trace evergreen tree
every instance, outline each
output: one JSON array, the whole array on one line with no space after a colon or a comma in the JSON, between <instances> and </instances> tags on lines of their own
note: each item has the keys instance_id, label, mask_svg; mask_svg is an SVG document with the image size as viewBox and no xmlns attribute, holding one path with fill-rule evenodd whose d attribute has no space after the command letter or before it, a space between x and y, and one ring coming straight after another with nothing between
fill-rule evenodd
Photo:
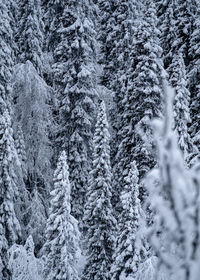
<instances>
[{"instance_id":1,"label":"evergreen tree","mask_svg":"<svg viewBox=\"0 0 200 280\"><path fill-rule=\"evenodd\" d=\"M7 108L4 112L5 113L1 113L0 122L0 245L0 257L1 268L0 275L2 280L9 280L11 276L8 267L7 251L10 246L17 241L18 241L21 234L21 229L15 213L14 203L19 191L18 187L16 184L16 179L15 166L17 158L17 154L14 146L13 133L11 126L11 122Z\"/></svg>"},{"instance_id":2,"label":"evergreen tree","mask_svg":"<svg viewBox=\"0 0 200 280\"><path fill-rule=\"evenodd\" d=\"M90 174L90 182L87 194L87 198L84 216L84 222L86 230L86 239L88 259L84 270L82 279L92 280L107 279L111 278L109 270L112 262L112 256L115 242L114 233L116 229L116 224L113 213L111 202L111 174L110 159L109 136L108 125L106 117L105 106L104 102L101 102L99 106L99 112L97 118L93 143L94 143L93 159L92 170Z\"/></svg>"},{"instance_id":3,"label":"evergreen tree","mask_svg":"<svg viewBox=\"0 0 200 280\"><path fill-rule=\"evenodd\" d=\"M14 54L12 46L13 46L13 32L11 26L11 15L9 11L9 7L6 3L6 2L1 0L0 3L0 56L1 60L0 71L0 95L7 103L7 105L9 105L7 99L9 99L9 93L10 91L9 82L11 78L11 73L13 65Z\"/></svg>"},{"instance_id":4,"label":"evergreen tree","mask_svg":"<svg viewBox=\"0 0 200 280\"><path fill-rule=\"evenodd\" d=\"M139 229L141 226L141 208L139 196L138 175L138 170L134 161L128 174L125 178L126 184L121 194L122 211L120 215L119 222L119 228L115 251L114 256L114 263L111 269L112 276L112 280L125 279L131 276L134 278L135 273L137 272L139 263L144 260L146 250L142 243L142 233Z\"/></svg>"},{"instance_id":5,"label":"evergreen tree","mask_svg":"<svg viewBox=\"0 0 200 280\"><path fill-rule=\"evenodd\" d=\"M50 214L47 222L46 235L46 242L44 248L46 254L45 275L45 279L52 280L57 280L55 279L64 280L68 279L71 280L79 280L78 274L76 269L77 255L79 248L79 233L77 225L77 221L71 214L70 200L70 195L71 189L68 177L69 177L66 153L62 152L58 161L57 168L54 174L54 188L51 192L51 201Z\"/></svg>"},{"instance_id":6,"label":"evergreen tree","mask_svg":"<svg viewBox=\"0 0 200 280\"><path fill-rule=\"evenodd\" d=\"M116 70L116 68L115 70L112 64L112 57L110 54L114 46L114 42L111 37L117 37L114 34L113 30L113 26L116 26L116 21L114 16L113 15L116 11L117 5L117 1L99 0L97 1L98 13L98 24L99 22L98 31L98 40L100 43L100 51L101 55L99 58L99 62L102 66L103 68L103 74L101 78L101 84L106 87L110 89L109 83L111 80L111 76L112 70L114 74Z\"/></svg>"},{"instance_id":7,"label":"evergreen tree","mask_svg":"<svg viewBox=\"0 0 200 280\"><path fill-rule=\"evenodd\" d=\"M113 96L114 101L108 115L111 119L111 123L113 128L112 137L117 147L120 140L120 134L117 132L121 130L121 116L123 113L123 109L122 100L124 96L126 86L128 79L128 73L131 50L133 46L133 33L134 23L138 17L139 11L140 1L98 1L98 4L100 12L99 20L100 24L99 33L99 39L101 44L100 55L101 53L99 60L102 66L101 84L105 87L106 95ZM115 158L116 148L114 145L111 150L111 164L115 164Z\"/></svg>"},{"instance_id":8,"label":"evergreen tree","mask_svg":"<svg viewBox=\"0 0 200 280\"><path fill-rule=\"evenodd\" d=\"M163 50L164 61L166 70L171 65L173 57L180 51L183 55L183 57L186 67L190 64L189 49L190 42L191 38L191 35L193 31L194 20L198 5L198 1L194 0L190 1L191 0L170 0L165 3L162 14L160 12L160 21L161 39L161 43ZM168 75L172 76L171 75L170 70Z\"/></svg>"},{"instance_id":9,"label":"evergreen tree","mask_svg":"<svg viewBox=\"0 0 200 280\"><path fill-rule=\"evenodd\" d=\"M44 24L42 20L41 1L39 0L23 0L19 2L19 15L16 39L19 51L18 62L22 63L26 63L28 60L31 61L34 66L39 74L42 75L44 71L44 56L43 51L44 29Z\"/></svg>"},{"instance_id":10,"label":"evergreen tree","mask_svg":"<svg viewBox=\"0 0 200 280\"><path fill-rule=\"evenodd\" d=\"M194 149L192 141L188 132L188 124L191 122L189 109L190 99L190 93L188 89L186 87L187 83L186 82L186 75L185 64L181 53L178 55L174 56L173 60L172 61L172 65L170 66L172 74L170 80L172 85L175 89L176 95L175 93L174 108L174 127L177 133L179 146L183 153L185 159L192 153L194 152Z\"/></svg>"},{"instance_id":11,"label":"evergreen tree","mask_svg":"<svg viewBox=\"0 0 200 280\"><path fill-rule=\"evenodd\" d=\"M96 51L99 49L96 41L96 34L93 21L93 2L89 0L82 1L70 1L66 4L61 1L52 7L58 12L58 18L54 22L55 26L51 26L52 32L58 40L56 46L54 40L52 43L56 47L53 51L53 69L54 85L58 102L58 109L59 113L58 122L58 128L56 142L57 150L65 149L68 153L70 173L70 179L72 186L72 212L79 220L82 215L84 198L88 177L88 170L90 169L91 155L90 147L95 117L95 105L97 97L96 85L97 83L97 74ZM82 196L77 193L81 189ZM75 210L78 203L80 209ZM79 172L79 178L75 175Z\"/></svg>"},{"instance_id":12,"label":"evergreen tree","mask_svg":"<svg viewBox=\"0 0 200 280\"><path fill-rule=\"evenodd\" d=\"M124 97L122 101L124 111L122 115L122 128L119 133L121 139L115 161L119 163L115 166L116 192L115 204L119 201L118 197L125 184L124 179L128 174L131 162L135 159L137 164L140 177L144 176L147 171L154 166L155 162L153 155L153 142L152 133L150 125L150 121L152 118L161 116L162 104L162 94L161 75L162 71L161 52L158 42L158 38L159 32L156 26L157 19L155 13L154 4L149 1L143 18L137 21L134 32L134 43L131 56L130 66L128 74L128 82L125 88Z\"/></svg>"}]
</instances>

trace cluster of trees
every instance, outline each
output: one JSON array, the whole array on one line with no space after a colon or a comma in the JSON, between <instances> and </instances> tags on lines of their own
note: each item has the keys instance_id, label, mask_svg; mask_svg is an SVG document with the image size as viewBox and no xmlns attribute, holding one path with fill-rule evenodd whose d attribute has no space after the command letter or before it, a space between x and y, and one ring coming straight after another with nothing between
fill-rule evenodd
<instances>
[{"instance_id":1,"label":"cluster of trees","mask_svg":"<svg viewBox=\"0 0 200 280\"><path fill-rule=\"evenodd\" d=\"M42 279L55 280L107 280L144 279L197 280L199 273L200 216L199 197L200 178L199 174L200 130L199 118L200 74L200 2L196 0L79 0L9 0L0 0L0 211L0 280Z\"/></svg>"}]
</instances>

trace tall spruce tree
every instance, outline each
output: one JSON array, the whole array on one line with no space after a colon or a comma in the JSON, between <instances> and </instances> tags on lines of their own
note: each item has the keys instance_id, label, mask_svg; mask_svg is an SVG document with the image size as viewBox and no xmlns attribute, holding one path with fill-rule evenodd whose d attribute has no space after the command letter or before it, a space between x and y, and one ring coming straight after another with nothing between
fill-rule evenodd
<instances>
[{"instance_id":1,"label":"tall spruce tree","mask_svg":"<svg viewBox=\"0 0 200 280\"><path fill-rule=\"evenodd\" d=\"M161 42L163 50L163 54L165 66L166 70L171 65L173 57L180 51L182 52L184 61L187 68L191 61L189 53L189 47L192 33L194 29L194 23L196 15L198 8L198 1L194 0L190 1L191 0L170 0L162 5L163 9L159 14L160 21L159 19L161 34ZM170 70L169 75L171 76Z\"/></svg>"},{"instance_id":2,"label":"tall spruce tree","mask_svg":"<svg viewBox=\"0 0 200 280\"><path fill-rule=\"evenodd\" d=\"M189 109L190 99L190 93L186 86L187 86L185 65L182 54L181 52L179 55L175 55L170 66L172 75L170 80L172 85L175 89L174 112L174 127L176 131L178 138L178 142L179 146L183 153L185 160L192 153L194 152L194 146L191 138L188 131L188 124L191 122Z\"/></svg>"},{"instance_id":3,"label":"tall spruce tree","mask_svg":"<svg viewBox=\"0 0 200 280\"><path fill-rule=\"evenodd\" d=\"M110 159L109 136L108 125L106 117L105 105L103 101L99 105L99 112L97 118L93 143L94 146L92 170L90 174L90 183L87 192L87 198L84 216L84 225L86 229L87 258L87 262L84 270L82 279L86 280L109 279L111 278L109 270L112 262L112 257L115 241L114 235L116 228L116 222L113 213L111 202L112 191L111 186L111 174Z\"/></svg>"},{"instance_id":4,"label":"tall spruce tree","mask_svg":"<svg viewBox=\"0 0 200 280\"><path fill-rule=\"evenodd\" d=\"M122 206L122 211L120 215L119 222L119 226L117 239L115 251L113 258L114 262L111 268L112 280L125 279L131 276L134 278L136 271L137 273L139 263L144 261L146 254L146 249L143 243L143 238L142 233L139 229L141 226L142 211L141 207L141 203L139 198L138 171L135 162L133 162L130 169L128 174L125 179L126 183L120 197Z\"/></svg>"},{"instance_id":5,"label":"tall spruce tree","mask_svg":"<svg viewBox=\"0 0 200 280\"><path fill-rule=\"evenodd\" d=\"M13 31L11 25L11 15L9 9L9 5L7 5L5 1L0 1L0 39L1 37L0 44L0 56L1 60L0 71L0 96L5 100L10 99L9 94L10 91L9 82L11 78L11 73L14 62L13 61L14 57L13 44ZM7 105L9 105L8 103L7 101Z\"/></svg>"},{"instance_id":6,"label":"tall spruce tree","mask_svg":"<svg viewBox=\"0 0 200 280\"><path fill-rule=\"evenodd\" d=\"M153 155L153 143L152 134L150 126L150 121L152 118L161 116L162 104L162 93L161 76L162 70L161 53L161 49L159 45L158 38L159 32L156 26L157 20L155 13L154 5L151 1L147 1L145 14L144 14L143 18L137 21L134 31L134 44L132 50L130 65L128 75L128 81L122 102L124 109L122 116L122 129L119 131L121 139L115 161L119 163L115 166L116 192L115 204L119 201L118 197L125 184L124 179L128 174L131 162L135 159L137 164L140 177L144 175L148 170L154 166L155 162Z\"/></svg>"},{"instance_id":7,"label":"tall spruce tree","mask_svg":"<svg viewBox=\"0 0 200 280\"><path fill-rule=\"evenodd\" d=\"M0 278L3 280L9 280L11 276L10 272L8 268L8 259L7 252L9 247L14 243L19 240L21 234L21 230L19 222L16 216L15 208L14 203L17 197L19 189L16 183L17 179L16 169L17 153L14 145L13 132L11 126L11 122L8 110L5 108L3 114L1 110L0 123L0 245L0 261L1 265Z\"/></svg>"},{"instance_id":8,"label":"tall spruce tree","mask_svg":"<svg viewBox=\"0 0 200 280\"><path fill-rule=\"evenodd\" d=\"M64 280L68 279L71 280L78 280L79 278L78 273L76 269L77 255L79 251L79 239L80 235L78 230L77 221L71 214L71 209L70 205L71 201L70 195L71 189L69 181L69 177L66 153L62 152L60 156L58 161L57 168L54 174L54 188L51 192L51 201L50 214L47 222L46 235L46 242L44 246L44 250L46 255L45 275L45 279L52 280L57 280L55 279Z\"/></svg>"},{"instance_id":9,"label":"tall spruce tree","mask_svg":"<svg viewBox=\"0 0 200 280\"><path fill-rule=\"evenodd\" d=\"M42 19L41 0L23 0L19 2L19 14L16 38L19 53L18 54L18 62L22 63L26 63L28 60L32 62L38 73L38 74L43 75L44 71L44 56L43 52L44 36L44 24Z\"/></svg>"},{"instance_id":10,"label":"tall spruce tree","mask_svg":"<svg viewBox=\"0 0 200 280\"><path fill-rule=\"evenodd\" d=\"M58 102L58 111L59 111L57 136L56 143L58 151L65 149L68 155L70 172L70 179L72 187L72 212L78 220L82 216L85 191L87 185L88 175L88 170L90 169L91 155L90 147L93 131L95 116L95 105L97 97L97 92L96 88L97 80L97 73L96 52L98 48L96 37L95 27L93 21L93 11L94 5L92 0L76 1L72 0L67 3L59 2L54 6L54 14L58 13L58 17L54 22L55 26L51 26L51 30L57 39L57 45L53 39L50 33L49 38L49 48L53 44L55 48L52 52L54 62L52 66L53 69L54 85ZM80 207L76 210L77 204Z\"/></svg>"},{"instance_id":11,"label":"tall spruce tree","mask_svg":"<svg viewBox=\"0 0 200 280\"><path fill-rule=\"evenodd\" d=\"M112 5L112 9L106 22L102 23L107 27L105 31L100 29L99 33L103 35L103 31L106 32L105 44L103 38L100 37L101 41L101 52L102 62L100 58L100 61L103 67L102 73L102 77L101 82L111 93L106 93L114 96L113 97L116 108L111 108L109 114L111 119L112 127L114 128L113 139L116 143L120 143L120 133L118 133L121 129L121 116L123 112L123 108L122 101L124 97L125 89L128 79L128 72L131 52L133 45L133 33L134 23L138 17L141 8L140 5L140 1L128 1L115 1ZM112 147L111 152L111 156L114 157L115 151L114 147ZM102 10L101 4L102 6L101 0L99 5ZM103 16L106 11L102 11ZM103 21L100 17L100 22Z\"/></svg>"}]
</instances>

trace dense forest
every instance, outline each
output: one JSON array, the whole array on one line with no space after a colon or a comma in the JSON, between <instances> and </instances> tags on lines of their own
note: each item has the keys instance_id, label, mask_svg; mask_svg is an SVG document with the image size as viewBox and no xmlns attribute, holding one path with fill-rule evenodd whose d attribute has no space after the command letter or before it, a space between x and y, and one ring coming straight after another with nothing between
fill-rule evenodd
<instances>
[{"instance_id":1,"label":"dense forest","mask_svg":"<svg viewBox=\"0 0 200 280\"><path fill-rule=\"evenodd\" d=\"M0 280L199 280L200 274L200 0L0 0Z\"/></svg>"}]
</instances>

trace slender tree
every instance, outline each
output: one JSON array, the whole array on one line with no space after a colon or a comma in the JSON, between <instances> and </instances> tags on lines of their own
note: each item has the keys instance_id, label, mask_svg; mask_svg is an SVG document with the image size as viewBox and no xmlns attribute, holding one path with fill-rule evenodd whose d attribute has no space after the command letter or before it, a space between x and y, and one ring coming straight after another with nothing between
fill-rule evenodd
<instances>
[{"instance_id":1,"label":"slender tree","mask_svg":"<svg viewBox=\"0 0 200 280\"><path fill-rule=\"evenodd\" d=\"M51 192L51 201L50 214L47 222L46 235L46 242L44 246L44 250L46 255L45 273L45 279L52 280L57 280L55 279L64 280L68 279L73 280L78 280L79 278L78 273L76 269L77 255L79 251L79 239L80 235L78 230L77 221L71 214L71 209L70 202L71 200L70 195L71 189L68 176L69 177L66 153L62 152L60 156L58 161L57 168L54 174L54 188Z\"/></svg>"},{"instance_id":2,"label":"slender tree","mask_svg":"<svg viewBox=\"0 0 200 280\"><path fill-rule=\"evenodd\" d=\"M143 18L137 21L134 32L134 43L132 51L127 84L125 88L125 93L122 102L124 109L121 121L122 128L119 132L121 140L118 149L116 156L116 160L117 164L114 171L116 182L115 186L116 194L115 203L119 204L119 195L125 184L124 178L128 175L128 171L131 163L135 159L137 164L140 178L144 176L147 171L155 165L155 159L153 155L153 140L150 122L152 118L161 116L162 106L162 94L161 75L162 71L161 52L162 51L159 45L158 38L159 32L156 26L157 19L155 13L154 5L152 1L147 1L145 14L144 14Z\"/></svg>"},{"instance_id":3,"label":"slender tree","mask_svg":"<svg viewBox=\"0 0 200 280\"><path fill-rule=\"evenodd\" d=\"M109 136L108 125L106 117L105 105L103 101L99 105L99 111L96 124L93 145L94 145L92 170L90 174L90 182L86 198L87 196L86 206L84 216L84 223L86 230L86 239L88 259L84 270L82 279L92 280L96 279L110 279L110 274L109 270L112 262L112 256L115 242L114 233L116 229L116 222L113 213L111 202L111 174L110 159Z\"/></svg>"},{"instance_id":4,"label":"slender tree","mask_svg":"<svg viewBox=\"0 0 200 280\"><path fill-rule=\"evenodd\" d=\"M43 52L44 30L44 24L42 20L41 1L39 0L24 0L19 2L19 14L17 32L16 36L16 40L18 47L19 53L18 58L18 62L22 63L26 63L28 60L32 62L38 73L38 74L42 75L44 71L44 56Z\"/></svg>"},{"instance_id":5,"label":"slender tree","mask_svg":"<svg viewBox=\"0 0 200 280\"><path fill-rule=\"evenodd\" d=\"M174 112L174 127L176 131L178 138L178 142L179 146L183 153L185 160L192 153L194 152L194 146L191 138L188 131L188 125L191 121L190 116L189 106L190 102L190 93L186 86L187 84L186 79L186 75L185 64L181 53L175 56L172 61L172 65L170 66L172 74L170 80L172 85L175 89Z\"/></svg>"},{"instance_id":6,"label":"slender tree","mask_svg":"<svg viewBox=\"0 0 200 280\"><path fill-rule=\"evenodd\" d=\"M139 264L145 260L146 254L146 249L142 241L143 237L140 229L141 225L142 212L140 198L139 200L138 171L135 162L133 162L130 169L128 174L125 179L126 183L120 197L121 198L122 210L119 220L119 227L116 245L115 252L113 257L114 263L111 268L112 280L125 279L130 276L134 277L134 276L138 269Z\"/></svg>"},{"instance_id":7,"label":"slender tree","mask_svg":"<svg viewBox=\"0 0 200 280\"><path fill-rule=\"evenodd\" d=\"M97 92L96 86L97 82L97 57L96 53L98 49L98 45L96 41L96 35L95 26L93 22L93 12L94 2L89 0L77 1L72 0L67 3L60 1L51 9L54 15L58 13L50 28L49 43L50 50L52 45L56 48L52 51L53 59L53 63L52 68L57 101L58 101L58 128L56 138L56 146L58 150L65 149L68 155L70 174L70 179L72 186L72 214L80 220L83 212L83 206L85 193L85 189L87 185L89 171L91 163L91 141L93 133L96 108ZM53 37L57 39L57 45L52 37L51 33L56 35ZM79 177L75 176L78 172ZM79 205L78 209L75 207ZM81 190L81 193L77 193Z\"/></svg>"},{"instance_id":8,"label":"slender tree","mask_svg":"<svg viewBox=\"0 0 200 280\"><path fill-rule=\"evenodd\" d=\"M15 166L17 158L17 154L14 146L13 133L11 126L11 122L8 111L9 110L5 109L4 114L1 113L0 122L0 245L0 257L1 268L0 275L2 280L9 280L11 276L10 272L8 268L8 260L7 251L10 246L17 241L18 241L21 234L21 230L18 219L16 218L16 214L14 206L14 203L19 191L18 187L16 183L16 179Z\"/></svg>"}]
</instances>

